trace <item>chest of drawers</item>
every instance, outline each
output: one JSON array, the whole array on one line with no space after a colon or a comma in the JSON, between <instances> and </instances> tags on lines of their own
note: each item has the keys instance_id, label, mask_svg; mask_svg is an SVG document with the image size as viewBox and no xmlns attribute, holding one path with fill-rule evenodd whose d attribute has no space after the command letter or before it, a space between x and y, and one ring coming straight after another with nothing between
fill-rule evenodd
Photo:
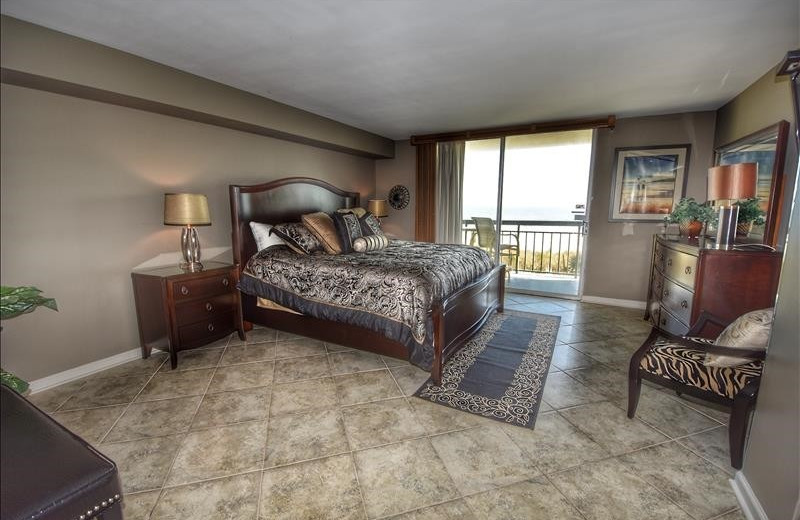
<instances>
[{"instance_id":1,"label":"chest of drawers","mask_svg":"<svg viewBox=\"0 0 800 520\"><path fill-rule=\"evenodd\" d=\"M679 335L685 334L697 319L701 311L706 310L728 322L749 311L773 306L777 289L782 254L778 252L721 250L709 249L697 241L655 235L654 239L650 273L650 280L645 318L664 330ZM720 329L710 329L703 332L706 337L714 337Z\"/></svg>"},{"instance_id":2,"label":"chest of drawers","mask_svg":"<svg viewBox=\"0 0 800 520\"><path fill-rule=\"evenodd\" d=\"M237 330L243 339L243 331L233 265L216 262L204 262L205 268L198 272L186 272L173 266L132 272L132 277L143 358L148 357L153 347L169 351L172 369L176 367L178 351L203 345L224 337Z\"/></svg>"}]
</instances>

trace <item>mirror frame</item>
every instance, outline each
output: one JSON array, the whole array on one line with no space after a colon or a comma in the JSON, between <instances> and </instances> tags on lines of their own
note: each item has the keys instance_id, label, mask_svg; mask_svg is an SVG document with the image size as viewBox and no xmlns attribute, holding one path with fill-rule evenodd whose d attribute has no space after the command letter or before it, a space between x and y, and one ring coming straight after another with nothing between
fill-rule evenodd
<instances>
[{"instance_id":1,"label":"mirror frame","mask_svg":"<svg viewBox=\"0 0 800 520\"><path fill-rule=\"evenodd\" d=\"M786 121L782 120L777 123L720 147L715 150L715 165L719 165L724 155L750 144L756 144L771 136L776 136L775 153L767 202L764 231L761 242L772 247L776 247L778 243L778 236L782 212L783 198L785 155L790 124Z\"/></svg>"}]
</instances>

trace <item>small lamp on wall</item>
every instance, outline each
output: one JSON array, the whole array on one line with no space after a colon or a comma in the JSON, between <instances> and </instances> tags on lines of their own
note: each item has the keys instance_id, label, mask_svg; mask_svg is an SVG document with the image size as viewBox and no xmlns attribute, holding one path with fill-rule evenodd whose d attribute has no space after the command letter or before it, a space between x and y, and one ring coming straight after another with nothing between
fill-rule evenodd
<instances>
[{"instance_id":1,"label":"small lamp on wall","mask_svg":"<svg viewBox=\"0 0 800 520\"><path fill-rule=\"evenodd\" d=\"M203 267L200 261L200 247L199 240L195 226L205 226L211 224L208 202L206 195L183 193L167 193L164 197L164 225L184 226L181 235L181 248L184 260L179 266L188 271L200 271Z\"/></svg>"},{"instance_id":2,"label":"small lamp on wall","mask_svg":"<svg viewBox=\"0 0 800 520\"><path fill-rule=\"evenodd\" d=\"M738 206L732 204L734 200L750 198L756 196L757 168L757 163L739 163L713 167L709 169L708 180L708 199L720 202L718 217L716 244L716 249L727 249L733 246L735 238L738 216Z\"/></svg>"},{"instance_id":3,"label":"small lamp on wall","mask_svg":"<svg viewBox=\"0 0 800 520\"><path fill-rule=\"evenodd\" d=\"M368 203L368 210L377 217L380 218L388 216L387 200L383 199L371 199Z\"/></svg>"}]
</instances>

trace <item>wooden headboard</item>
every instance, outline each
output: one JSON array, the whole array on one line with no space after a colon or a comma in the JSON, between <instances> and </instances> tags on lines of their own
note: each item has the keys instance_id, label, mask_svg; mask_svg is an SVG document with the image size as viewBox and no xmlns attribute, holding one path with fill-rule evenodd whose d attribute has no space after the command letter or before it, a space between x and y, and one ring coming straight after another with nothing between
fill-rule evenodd
<instances>
[{"instance_id":1,"label":"wooden headboard","mask_svg":"<svg viewBox=\"0 0 800 520\"><path fill-rule=\"evenodd\" d=\"M351 208L359 205L359 193L344 191L324 181L305 177L291 177L256 185L229 185L231 214L233 253L234 263L241 269L250 257L258 251L249 225L251 221L269 224L276 224L284 222L299 222L302 214L320 211L329 213L341 208Z\"/></svg>"}]
</instances>

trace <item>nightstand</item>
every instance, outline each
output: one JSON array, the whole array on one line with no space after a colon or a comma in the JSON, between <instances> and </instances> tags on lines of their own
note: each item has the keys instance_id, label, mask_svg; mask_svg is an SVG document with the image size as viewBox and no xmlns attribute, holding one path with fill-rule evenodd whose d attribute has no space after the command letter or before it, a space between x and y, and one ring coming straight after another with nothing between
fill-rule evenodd
<instances>
[{"instance_id":1,"label":"nightstand","mask_svg":"<svg viewBox=\"0 0 800 520\"><path fill-rule=\"evenodd\" d=\"M201 346L224 337L237 330L240 338L244 340L244 332L240 313L239 296L236 287L236 275L234 265L217 262L204 262L204 270L196 272L187 272L175 266L133 271L132 278L142 352L142 358L148 358L153 348L169 351L172 369L177 367L177 351Z\"/></svg>"}]
</instances>

